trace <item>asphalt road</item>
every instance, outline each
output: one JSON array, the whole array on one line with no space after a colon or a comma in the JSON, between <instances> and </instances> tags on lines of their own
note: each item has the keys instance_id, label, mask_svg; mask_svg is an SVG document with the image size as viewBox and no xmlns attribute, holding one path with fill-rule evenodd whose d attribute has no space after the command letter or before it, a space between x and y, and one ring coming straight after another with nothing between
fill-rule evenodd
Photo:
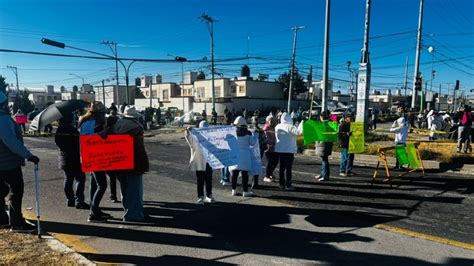
<instances>
[{"instance_id":1,"label":"asphalt road","mask_svg":"<svg viewBox=\"0 0 474 266\"><path fill-rule=\"evenodd\" d=\"M67 209L62 190L62 172L56 169L56 149L52 138L26 138L26 144L33 152L41 157L42 199L44 226L47 231L60 235L71 235L76 237L68 243L89 258L97 261L145 264L261 264L396 265L474 265L474 251L374 228L379 223L445 239L474 244L473 201L474 182L472 177L448 175L437 169L430 169L426 177L414 174L396 180L392 189L386 184L377 184L371 187L369 182L374 169L358 167L353 170L359 174L355 177L338 177L337 162L331 168L332 177L330 182L319 183L313 178L320 170L320 162L314 157L298 156L294 165L294 184L297 190L290 192L278 190L277 183L261 183L263 187L254 191L259 197L251 199L230 196L230 187L223 187L214 179L214 194L219 202L213 205L198 206L194 204L196 198L195 175L186 169L190 151L181 134L161 134L145 140L151 163L151 172L145 176L145 189L146 211L154 218L151 224L138 224L122 223L120 205L103 201L104 210L110 212L116 218L105 224L87 224L87 211ZM34 207L31 164L25 168L25 208Z\"/></svg>"}]
</instances>

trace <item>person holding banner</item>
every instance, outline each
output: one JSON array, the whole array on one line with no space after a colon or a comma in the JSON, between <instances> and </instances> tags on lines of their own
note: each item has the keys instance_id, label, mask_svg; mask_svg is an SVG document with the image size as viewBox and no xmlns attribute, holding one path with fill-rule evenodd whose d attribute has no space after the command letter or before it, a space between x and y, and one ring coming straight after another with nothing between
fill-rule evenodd
<instances>
[{"instance_id":1,"label":"person holding banner","mask_svg":"<svg viewBox=\"0 0 474 266\"><path fill-rule=\"evenodd\" d=\"M27 122L27 116L23 113L21 109L18 109L14 116L15 116L15 120L17 124L21 127L23 133L27 132L26 131L26 129L25 125Z\"/></svg>"},{"instance_id":2,"label":"person holding banner","mask_svg":"<svg viewBox=\"0 0 474 266\"><path fill-rule=\"evenodd\" d=\"M6 95L0 91L0 228L5 228L10 227L12 231L23 232L35 232L36 226L23 218L22 211L22 201L24 190L24 182L21 168L24 164L25 159L35 164L39 163L40 159L32 154L24 145L21 130L15 122L10 116L10 111L8 105L8 99ZM8 214L5 207L6 205L5 199L8 194L9 196Z\"/></svg>"},{"instance_id":3,"label":"person holding banner","mask_svg":"<svg viewBox=\"0 0 474 266\"><path fill-rule=\"evenodd\" d=\"M266 117L266 122L263 128L266 140L267 145L265 150L264 150L267 161L265 178L262 180L265 182L273 182L274 178L273 177L273 172L278 164L279 158L278 153L275 152L276 137L275 134L275 121L272 114Z\"/></svg>"},{"instance_id":4,"label":"person holding banner","mask_svg":"<svg viewBox=\"0 0 474 266\"><path fill-rule=\"evenodd\" d=\"M254 192L248 191L248 187L249 171L252 170L251 156L251 146L256 145L256 141L252 134L247 128L247 121L241 116L239 116L235 119L234 124L237 128L237 138L239 149L239 160L237 165L230 166L229 169L232 174L232 195L236 197L237 178L241 172L242 178L243 191L242 196L245 197L252 197Z\"/></svg>"},{"instance_id":5,"label":"person holding banner","mask_svg":"<svg viewBox=\"0 0 474 266\"><path fill-rule=\"evenodd\" d=\"M294 159L294 155L297 151L297 141L296 137L302 134L303 130L303 123L299 124L298 128L293 125L293 121L290 115L286 112L283 112L281 118L281 122L275 128L276 139L275 150L278 154L280 162L279 178L279 182L280 188L290 191L294 190L294 187L292 185L292 167Z\"/></svg>"},{"instance_id":6,"label":"person holding banner","mask_svg":"<svg viewBox=\"0 0 474 266\"><path fill-rule=\"evenodd\" d=\"M321 182L322 181L329 181L330 175L330 171L329 156L330 154L331 156L333 143L328 141L318 141L320 142L316 142L315 146L316 150L316 154L320 156L321 158L322 163L321 170L321 174L315 177L316 178ZM329 123L330 112L326 110L326 111L321 112L320 117L321 122L325 123Z\"/></svg>"},{"instance_id":7,"label":"person holding banner","mask_svg":"<svg viewBox=\"0 0 474 266\"><path fill-rule=\"evenodd\" d=\"M339 135L339 146L341 154L340 165L340 171L339 176L351 176L356 174L352 170L354 158L354 153L349 154L349 139L351 135L350 128L352 115L349 113L344 114L344 119L339 128L338 137Z\"/></svg>"},{"instance_id":8,"label":"person holding banner","mask_svg":"<svg viewBox=\"0 0 474 266\"><path fill-rule=\"evenodd\" d=\"M405 108L403 106L399 106L397 110L397 114L399 115L399 119L395 120L390 129L390 131L395 133L395 137L394 144L397 145L401 145L405 146L407 138L409 126L410 125L408 120L407 117ZM399 161L397 157L396 160L395 170L404 170L403 166L399 164Z\"/></svg>"},{"instance_id":9,"label":"person holding banner","mask_svg":"<svg viewBox=\"0 0 474 266\"><path fill-rule=\"evenodd\" d=\"M196 172L197 182L197 188L198 198L196 202L198 204L210 203L214 203L216 201L212 195L212 178L213 170L209 164L208 164L204 155L199 147L199 144L190 136L190 132L192 128L186 130L185 137L189 145L191 154L190 158L189 165L190 170ZM199 128L205 128L209 127L209 123L204 120L199 123ZM206 187L206 197L204 197L204 184Z\"/></svg>"},{"instance_id":10,"label":"person holding banner","mask_svg":"<svg viewBox=\"0 0 474 266\"><path fill-rule=\"evenodd\" d=\"M113 128L113 134L125 134L133 137L133 148L134 168L130 170L121 170L116 172L120 182L122 197L122 202L124 210L123 221L138 222L146 220L147 218L144 213L143 204L143 174L149 171L149 162L144 143L144 130L142 126L138 121L140 115L134 106L126 106L123 113L123 118L117 121Z\"/></svg>"},{"instance_id":11,"label":"person holding banner","mask_svg":"<svg viewBox=\"0 0 474 266\"><path fill-rule=\"evenodd\" d=\"M80 146L79 133L73 124L73 115L71 113L66 115L61 119L59 121L59 126L56 132L55 138L55 142L59 149L59 163L58 168L64 171L65 176L64 185L64 190L66 197L68 207L75 207L78 209L88 209L91 207L86 203L84 201L85 175L82 171L80 156ZM74 181L76 181L76 188L74 193Z\"/></svg>"},{"instance_id":12,"label":"person holding banner","mask_svg":"<svg viewBox=\"0 0 474 266\"><path fill-rule=\"evenodd\" d=\"M102 223L112 216L100 210L100 203L107 187L107 181L105 172L101 171L102 172L95 172L91 173L90 196L91 200L90 209L90 214L87 222L91 222ZM79 120L79 126L80 135L93 135L103 131L106 121L105 116L106 112L106 108L102 102L95 101L85 115L81 116Z\"/></svg>"}]
</instances>

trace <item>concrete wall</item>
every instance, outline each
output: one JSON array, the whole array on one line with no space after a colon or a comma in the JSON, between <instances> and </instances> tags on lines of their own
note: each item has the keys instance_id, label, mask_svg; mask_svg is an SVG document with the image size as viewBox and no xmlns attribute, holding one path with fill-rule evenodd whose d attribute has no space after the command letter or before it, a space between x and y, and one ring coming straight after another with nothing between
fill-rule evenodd
<instances>
[{"instance_id":1,"label":"concrete wall","mask_svg":"<svg viewBox=\"0 0 474 266\"><path fill-rule=\"evenodd\" d=\"M282 86L278 83L274 82L270 82L250 80L237 80L232 82L232 86L236 85L236 93L231 96L244 97L257 98L278 99L282 99L284 95ZM246 89L242 92L240 91L239 86L244 86Z\"/></svg>"}]
</instances>

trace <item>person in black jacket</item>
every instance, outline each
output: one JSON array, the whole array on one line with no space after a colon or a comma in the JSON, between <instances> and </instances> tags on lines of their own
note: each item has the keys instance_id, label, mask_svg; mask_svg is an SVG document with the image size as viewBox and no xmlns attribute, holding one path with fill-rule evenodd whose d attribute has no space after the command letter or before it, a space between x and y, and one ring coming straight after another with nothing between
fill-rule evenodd
<instances>
[{"instance_id":1,"label":"person in black jacket","mask_svg":"<svg viewBox=\"0 0 474 266\"><path fill-rule=\"evenodd\" d=\"M349 139L351 134L350 130L351 118L351 114L346 114L343 121L340 126L338 134L339 140L339 145L341 152L340 171L339 176L350 176L356 174L352 170L354 158L354 154L348 154L349 143Z\"/></svg>"},{"instance_id":2,"label":"person in black jacket","mask_svg":"<svg viewBox=\"0 0 474 266\"><path fill-rule=\"evenodd\" d=\"M119 201L117 197L117 176L115 172L114 171L110 171L105 173L109 176L110 192L109 202L118 203ZM106 121L105 129L108 133L112 132L114 126L118 120L117 110L116 108L114 109L109 109L111 113L107 116Z\"/></svg>"},{"instance_id":3,"label":"person in black jacket","mask_svg":"<svg viewBox=\"0 0 474 266\"><path fill-rule=\"evenodd\" d=\"M85 175L82 171L80 159L80 148L79 133L73 124L73 116L71 114L62 118L59 122L59 126L56 133L55 142L60 150L59 161L59 168L63 170L65 174L64 186L64 190L67 200L67 206L71 207L75 207L78 209L88 209L91 207L86 203L84 201ZM74 193L74 181L76 181L76 188Z\"/></svg>"}]
</instances>

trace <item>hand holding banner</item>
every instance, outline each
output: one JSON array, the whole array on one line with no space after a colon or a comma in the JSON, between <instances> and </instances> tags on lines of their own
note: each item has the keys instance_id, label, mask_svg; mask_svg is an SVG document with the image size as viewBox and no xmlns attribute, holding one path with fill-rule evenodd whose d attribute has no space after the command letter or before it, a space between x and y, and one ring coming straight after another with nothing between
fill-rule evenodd
<instances>
[{"instance_id":1,"label":"hand holding banner","mask_svg":"<svg viewBox=\"0 0 474 266\"><path fill-rule=\"evenodd\" d=\"M134 151L133 138L128 135L109 135L107 139L103 139L97 135L85 135L80 137L80 144L82 167L83 172L109 171L114 170L129 170L134 168Z\"/></svg>"}]
</instances>

